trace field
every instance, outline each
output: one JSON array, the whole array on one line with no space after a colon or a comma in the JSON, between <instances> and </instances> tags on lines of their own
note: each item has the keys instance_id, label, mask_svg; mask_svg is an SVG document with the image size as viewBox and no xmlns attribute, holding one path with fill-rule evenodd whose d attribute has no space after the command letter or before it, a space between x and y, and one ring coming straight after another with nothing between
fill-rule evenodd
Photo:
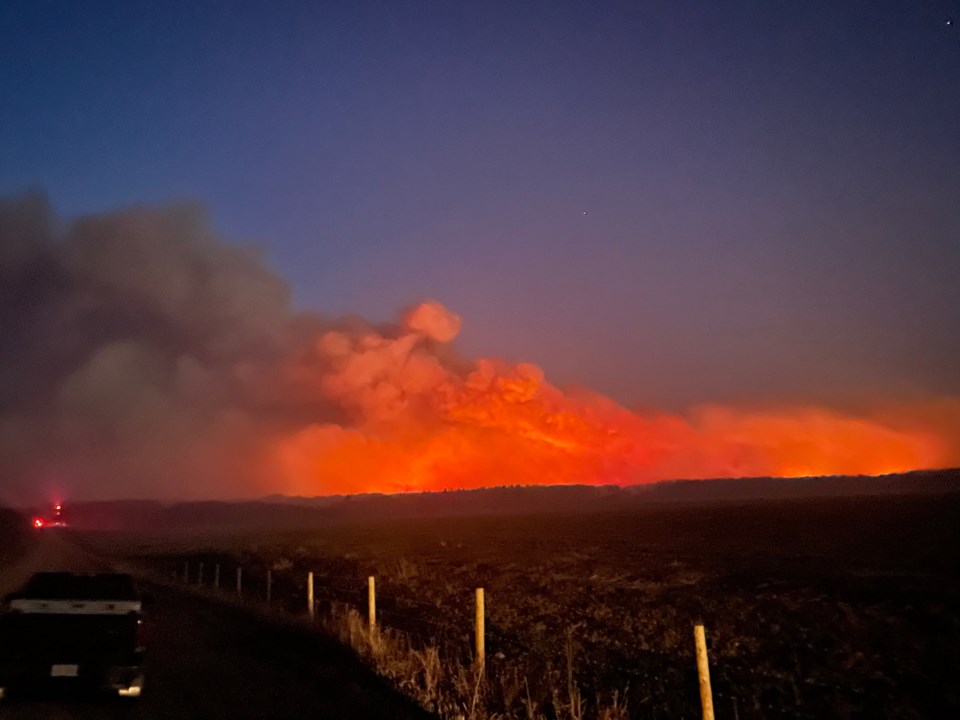
<instances>
[{"instance_id":1,"label":"field","mask_svg":"<svg viewBox=\"0 0 960 720\"><path fill-rule=\"evenodd\" d=\"M266 570L271 569L273 607L304 613L306 572L314 571L319 617L407 692L447 716L699 718L692 624L701 617L707 630L718 718L901 718L956 717L960 711L957 648L960 644L960 495L653 506L622 511L399 521L334 526L319 530L144 543L130 551L168 575L190 566L189 582L196 583L201 560L208 586L219 564L222 588L233 587L236 566L243 566L243 592L248 599L264 598ZM470 673L474 587L486 588L488 668L481 684ZM366 637L360 612L366 612L366 576L376 576L382 635Z\"/></svg>"},{"instance_id":2,"label":"field","mask_svg":"<svg viewBox=\"0 0 960 720\"><path fill-rule=\"evenodd\" d=\"M27 525L28 519L20 514L6 508L0 507L0 567L15 559L19 556L30 539L30 533Z\"/></svg>"}]
</instances>

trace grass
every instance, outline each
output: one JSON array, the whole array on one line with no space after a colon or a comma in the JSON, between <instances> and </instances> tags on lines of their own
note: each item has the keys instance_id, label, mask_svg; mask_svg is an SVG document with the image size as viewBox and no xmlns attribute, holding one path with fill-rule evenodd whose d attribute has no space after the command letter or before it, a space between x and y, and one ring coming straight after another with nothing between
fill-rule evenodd
<instances>
[{"instance_id":1,"label":"grass","mask_svg":"<svg viewBox=\"0 0 960 720\"><path fill-rule=\"evenodd\" d=\"M34 537L32 530L29 525L29 519L14 511L0 506L0 566L5 565L22 555L25 548Z\"/></svg>"},{"instance_id":2,"label":"grass","mask_svg":"<svg viewBox=\"0 0 960 720\"><path fill-rule=\"evenodd\" d=\"M242 564L248 596L262 596L266 568L273 570L273 601L291 612L303 612L306 571L315 572L319 614L328 628L421 704L447 718L594 719L699 717L692 624L701 617L706 624L718 718L915 718L958 715L960 694L952 681L960 669L953 650L960 640L960 556L954 536L960 523L960 496L932 498L862 498L697 507L657 507L622 513L439 519L336 527L318 531L189 541L178 548L141 547L138 552L160 566L174 568L186 561L223 564L226 579ZM483 677L478 676L472 658L473 587L484 586L487 597L487 661ZM371 635L364 617L367 575L376 575L382 628Z\"/></svg>"}]
</instances>

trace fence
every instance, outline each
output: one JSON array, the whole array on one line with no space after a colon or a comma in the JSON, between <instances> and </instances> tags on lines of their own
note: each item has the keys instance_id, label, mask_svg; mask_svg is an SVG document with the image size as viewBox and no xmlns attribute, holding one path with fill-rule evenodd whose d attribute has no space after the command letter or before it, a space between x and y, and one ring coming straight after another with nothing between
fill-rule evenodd
<instances>
[{"instance_id":1,"label":"fence","mask_svg":"<svg viewBox=\"0 0 960 720\"><path fill-rule=\"evenodd\" d=\"M233 595L241 602L262 602L268 609L293 615L304 615L309 622L315 622L319 611L332 616L337 603L356 610L366 607L366 624L371 635L384 626L407 637L411 647L442 646L449 656L457 656L481 670L486 666L488 644L500 658L506 653L521 654L530 651L522 641L487 624L485 588L474 588L471 626L466 634L462 624L433 620L423 614L435 614L441 609L438 605L419 602L408 598L381 598L378 606L376 578L368 575L365 589L356 577L306 571L302 586L291 573L275 573L272 567L261 568L259 573L248 572L238 563L235 568L236 585L232 590L220 586L221 568L229 561L214 563L212 580L206 580L206 562L197 562L195 573L191 571L191 561L183 561L181 576L179 562L172 567L172 575L183 584L208 589L216 593ZM701 621L693 625L695 660L702 716L703 720L714 720L714 693L711 684L705 626ZM643 677L636 669L608 662L615 669L628 676ZM572 651L568 650L568 683L572 688ZM736 697L729 696L734 718L739 716ZM463 636L472 636L471 646L464 651Z\"/></svg>"}]
</instances>

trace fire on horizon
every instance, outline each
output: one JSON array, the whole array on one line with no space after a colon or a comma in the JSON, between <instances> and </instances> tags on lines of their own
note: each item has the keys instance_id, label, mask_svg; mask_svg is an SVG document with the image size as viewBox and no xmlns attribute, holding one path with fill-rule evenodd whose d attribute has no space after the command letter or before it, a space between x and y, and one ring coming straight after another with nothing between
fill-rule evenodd
<instances>
[{"instance_id":1,"label":"fire on horizon","mask_svg":"<svg viewBox=\"0 0 960 720\"><path fill-rule=\"evenodd\" d=\"M231 497L278 493L307 495L424 490L522 484L630 484L677 478L885 473L960 465L960 400L950 396L876 403L859 412L814 405L705 405L682 412L631 409L597 392L553 386L536 364L465 358L455 346L462 318L435 300L412 306L396 323L374 323L356 316L335 318L290 308L288 285L251 250L219 240L196 205L142 208L57 222L43 196L30 195L0 204L0 241L17 252L0 257L6 297L0 388L8 401L0 426L0 450L6 462L5 489L27 495L38 490L64 497ZM657 378L637 377L639 387Z\"/></svg>"},{"instance_id":2,"label":"fire on horizon","mask_svg":"<svg viewBox=\"0 0 960 720\"><path fill-rule=\"evenodd\" d=\"M283 491L307 495L325 492L396 492L520 484L627 484L685 477L875 475L946 466L956 461L947 436L934 420L940 402L858 416L816 406L757 410L712 406L696 408L687 415L662 412L635 413L591 392L565 393L550 384L536 365L479 360L463 375L446 368L432 349L455 338L461 319L437 302L425 302L406 314L397 337L329 331L317 339L314 350L328 371L311 378L318 391L349 410L350 424L312 423L276 441Z\"/></svg>"}]
</instances>

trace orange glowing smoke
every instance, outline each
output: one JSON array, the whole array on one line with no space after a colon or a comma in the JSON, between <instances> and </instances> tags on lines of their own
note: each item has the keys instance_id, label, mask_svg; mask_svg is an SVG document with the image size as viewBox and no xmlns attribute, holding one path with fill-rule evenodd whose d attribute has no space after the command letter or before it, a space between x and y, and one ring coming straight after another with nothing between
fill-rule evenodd
<instances>
[{"instance_id":1,"label":"orange glowing smoke","mask_svg":"<svg viewBox=\"0 0 960 720\"><path fill-rule=\"evenodd\" d=\"M925 407L904 408L859 417L818 407L752 411L710 406L696 408L686 415L633 412L604 397L586 393L565 393L546 382L539 367L528 364L511 366L488 359L466 364L446 346L458 333L461 319L436 302L427 302L408 312L398 332L341 330L322 333L307 354L288 369L291 381L300 385L299 392L334 404L344 415L338 422L315 422L277 439L272 453L285 480L285 491L306 494L403 491L522 484L625 484L675 478L772 475L879 474L955 464L960 405L951 399L940 403L935 422Z\"/></svg>"}]
</instances>

